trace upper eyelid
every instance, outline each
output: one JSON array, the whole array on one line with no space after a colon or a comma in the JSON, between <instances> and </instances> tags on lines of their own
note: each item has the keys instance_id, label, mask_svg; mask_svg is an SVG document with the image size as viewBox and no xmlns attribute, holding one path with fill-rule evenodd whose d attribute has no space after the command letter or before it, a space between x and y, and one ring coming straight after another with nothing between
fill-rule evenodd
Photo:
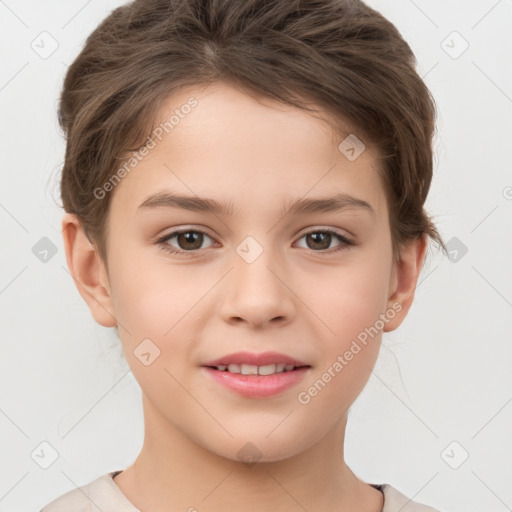
<instances>
[{"instance_id":1,"label":"upper eyelid","mask_svg":"<svg viewBox=\"0 0 512 512\"><path fill-rule=\"evenodd\" d=\"M198 232L205 235L209 237L213 240L215 240L215 237L211 235L206 231L202 228L185 227L187 228L180 228L171 230L170 232L161 236L157 237L156 241L159 241L172 238L180 234L190 232Z\"/></svg>"}]
</instances>

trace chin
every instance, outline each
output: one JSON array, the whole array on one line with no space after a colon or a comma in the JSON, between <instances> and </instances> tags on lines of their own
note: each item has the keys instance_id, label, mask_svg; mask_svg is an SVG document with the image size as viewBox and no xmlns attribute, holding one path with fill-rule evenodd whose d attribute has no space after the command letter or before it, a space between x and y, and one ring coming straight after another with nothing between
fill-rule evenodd
<instances>
[{"instance_id":1,"label":"chin","mask_svg":"<svg viewBox=\"0 0 512 512\"><path fill-rule=\"evenodd\" d=\"M269 463L282 461L293 457L302 451L297 443L297 439L291 436L287 436L286 440L278 436L274 439L265 438L266 433L258 436L241 436L229 440L229 446L226 446L219 450L219 445L212 447L204 446L206 448L220 456L236 462L241 462L250 467L257 463Z\"/></svg>"}]
</instances>

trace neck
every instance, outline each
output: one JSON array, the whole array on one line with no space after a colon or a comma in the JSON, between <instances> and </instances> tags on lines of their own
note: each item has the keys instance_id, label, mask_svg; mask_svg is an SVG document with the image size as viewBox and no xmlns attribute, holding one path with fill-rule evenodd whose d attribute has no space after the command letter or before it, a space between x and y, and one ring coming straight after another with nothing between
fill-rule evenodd
<instances>
[{"instance_id":1,"label":"neck","mask_svg":"<svg viewBox=\"0 0 512 512\"><path fill-rule=\"evenodd\" d=\"M248 463L227 458L208 450L188 437L159 414L143 394L145 425L145 436L142 449L135 462L124 471L115 477L115 482L128 499L139 509L158 512L207 510L211 512L234 510L249 512L264 510L283 511L341 510L382 511L382 493L358 479L344 462L343 447L346 422L346 414L329 433L306 450L287 459L269 462L259 461Z\"/></svg>"}]
</instances>

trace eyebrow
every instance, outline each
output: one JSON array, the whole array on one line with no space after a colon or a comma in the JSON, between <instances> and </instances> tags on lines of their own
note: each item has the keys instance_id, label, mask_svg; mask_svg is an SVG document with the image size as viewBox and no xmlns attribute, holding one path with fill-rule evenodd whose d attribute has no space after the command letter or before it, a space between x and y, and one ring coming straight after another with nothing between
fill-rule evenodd
<instances>
[{"instance_id":1,"label":"eyebrow","mask_svg":"<svg viewBox=\"0 0 512 512\"><path fill-rule=\"evenodd\" d=\"M212 199L181 195L169 192L161 192L148 196L139 206L137 211L145 211L164 207L169 208L179 208L196 212L205 212L214 214L228 216L232 214L232 203L226 204L218 202ZM345 194L340 193L333 196L325 198L301 198L285 205L281 211L281 216L288 215L327 212L334 212L349 209L355 209L366 210L375 217L375 212L369 203L361 199Z\"/></svg>"}]
</instances>

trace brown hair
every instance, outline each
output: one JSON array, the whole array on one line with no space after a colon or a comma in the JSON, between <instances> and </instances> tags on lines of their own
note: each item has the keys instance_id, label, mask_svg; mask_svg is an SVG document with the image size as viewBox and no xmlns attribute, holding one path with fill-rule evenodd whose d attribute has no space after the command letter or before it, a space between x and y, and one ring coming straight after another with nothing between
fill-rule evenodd
<instances>
[{"instance_id":1,"label":"brown hair","mask_svg":"<svg viewBox=\"0 0 512 512\"><path fill-rule=\"evenodd\" d=\"M248 93L277 100L312 112L310 105L320 106L332 115L342 130L348 128L366 143L373 143L380 151L382 162L379 170L386 190L394 255L398 258L400 246L425 233L447 252L442 239L423 207L431 184L433 166L432 139L435 127L435 103L428 89L415 70L416 61L413 53L394 25L379 13L357 0L137 0L114 10L91 34L66 74L59 107L59 122L66 136L66 149L61 181L61 196L64 209L77 215L84 231L106 263L107 222L111 193L98 200L94 191L112 176L128 152L144 145L163 100L177 88L189 85L204 85L221 80L231 83Z\"/></svg>"}]
</instances>

